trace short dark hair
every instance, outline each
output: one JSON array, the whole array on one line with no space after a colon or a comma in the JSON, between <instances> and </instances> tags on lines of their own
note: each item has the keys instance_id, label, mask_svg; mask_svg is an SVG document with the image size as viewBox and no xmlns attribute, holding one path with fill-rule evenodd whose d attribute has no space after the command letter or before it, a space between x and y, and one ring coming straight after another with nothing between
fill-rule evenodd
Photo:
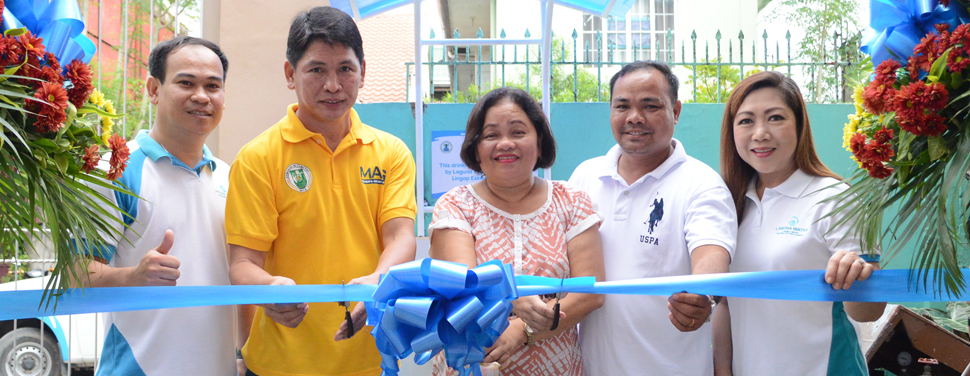
<instances>
[{"instance_id":1,"label":"short dark hair","mask_svg":"<svg viewBox=\"0 0 970 376\"><path fill-rule=\"evenodd\" d=\"M524 111L536 130L540 155L533 170L540 168L548 168L553 165L556 155L556 145L549 122L538 104L528 93L521 89L509 87L501 87L490 92L481 98L472 110L467 123L465 138L462 145L460 155L462 160L468 168L476 172L482 173L477 153L477 147L480 142L484 127L486 115L489 109L502 102L507 100L517 105Z\"/></svg>"},{"instance_id":2,"label":"short dark hair","mask_svg":"<svg viewBox=\"0 0 970 376\"><path fill-rule=\"evenodd\" d=\"M619 78L638 70L647 69L652 69L656 70L662 74L667 82L668 86L668 92L673 102L678 101L679 82L677 76L673 74L669 66L664 62L653 60L644 60L630 63L626 65L610 79L610 97L612 101L614 85Z\"/></svg>"},{"instance_id":3,"label":"short dark hair","mask_svg":"<svg viewBox=\"0 0 970 376\"><path fill-rule=\"evenodd\" d=\"M187 36L181 36L168 40L164 41L155 46L150 53L149 60L149 71L151 76L157 79L161 82L164 82L166 73L168 56L174 52L186 46L193 45L199 45L210 49L219 59L222 65L223 73L223 81L225 81L229 64L227 58L218 45L210 41L199 38Z\"/></svg>"},{"instance_id":4,"label":"short dark hair","mask_svg":"<svg viewBox=\"0 0 970 376\"><path fill-rule=\"evenodd\" d=\"M339 9L327 6L320 6L298 13L294 18L291 24L287 41L286 60L295 68L298 62L303 56L311 43L318 40L331 45L338 43L353 51L362 65L364 61L364 54L362 46L362 39L357 25L350 16Z\"/></svg>"}]
</instances>

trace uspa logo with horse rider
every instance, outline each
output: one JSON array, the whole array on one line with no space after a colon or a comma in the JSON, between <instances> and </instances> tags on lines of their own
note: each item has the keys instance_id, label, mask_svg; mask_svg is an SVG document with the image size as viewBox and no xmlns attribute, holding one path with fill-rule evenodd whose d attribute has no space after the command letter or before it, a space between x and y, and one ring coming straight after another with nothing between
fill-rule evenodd
<instances>
[{"instance_id":1,"label":"uspa logo with horse rider","mask_svg":"<svg viewBox=\"0 0 970 376\"><path fill-rule=\"evenodd\" d=\"M312 183L312 174L309 168L300 164L291 164L286 170L284 174L284 179L290 188L299 192L306 192L310 187Z\"/></svg>"}]
</instances>

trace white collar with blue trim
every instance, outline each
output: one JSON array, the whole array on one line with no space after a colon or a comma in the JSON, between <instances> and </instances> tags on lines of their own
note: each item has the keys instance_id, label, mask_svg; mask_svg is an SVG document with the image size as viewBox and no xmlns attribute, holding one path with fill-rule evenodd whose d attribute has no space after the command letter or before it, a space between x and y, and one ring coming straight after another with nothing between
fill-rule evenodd
<instances>
[{"instance_id":1,"label":"white collar with blue trim","mask_svg":"<svg viewBox=\"0 0 970 376\"><path fill-rule=\"evenodd\" d=\"M144 153L155 162L164 157L168 157L173 165L189 168L186 164L170 153L166 149L150 136L148 130L141 130L134 139ZM214 157L207 146L203 145L203 159L191 170L198 170L206 164L212 172L218 167Z\"/></svg>"}]
</instances>

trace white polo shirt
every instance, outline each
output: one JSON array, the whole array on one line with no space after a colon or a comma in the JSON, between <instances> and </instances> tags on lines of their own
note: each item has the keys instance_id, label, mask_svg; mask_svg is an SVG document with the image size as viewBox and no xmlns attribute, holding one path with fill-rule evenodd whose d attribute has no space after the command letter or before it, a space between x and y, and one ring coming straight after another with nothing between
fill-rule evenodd
<instances>
[{"instance_id":1,"label":"white polo shirt","mask_svg":"<svg viewBox=\"0 0 970 376\"><path fill-rule=\"evenodd\" d=\"M578 166L569 181L587 191L598 206L602 219L601 232L607 281L692 274L690 253L701 245L718 245L733 255L736 236L736 212L729 192L719 175L707 165L687 155L682 143L673 139L674 150L671 156L657 168L629 186L619 174L616 166L621 153L619 146L614 146L606 156L591 159ZM713 367L710 325L706 324L694 332L682 333L668 319L667 296L650 296L607 295L602 307L589 315L581 324L580 335L585 375L713 375Z\"/></svg>"},{"instance_id":2,"label":"white polo shirt","mask_svg":"<svg viewBox=\"0 0 970 376\"><path fill-rule=\"evenodd\" d=\"M112 211L115 216L122 218L130 227L117 226L125 238L108 239L114 246L96 253L114 267L130 267L138 265L143 255L160 244L167 229L174 231L174 244L169 254L180 260L178 286L209 285L229 285L226 236L224 222L229 166L212 156L207 147L203 149L204 158L192 169L169 153L149 136L147 131L142 131L128 145L131 154L127 167L119 181L143 199L96 187L99 192L110 199L132 217L123 216L116 210ZM105 313L102 318L107 332L96 375L235 375L234 306L208 306L188 308Z\"/></svg>"},{"instance_id":3,"label":"white polo shirt","mask_svg":"<svg viewBox=\"0 0 970 376\"><path fill-rule=\"evenodd\" d=\"M866 364L860 349L857 334L858 325L847 317L841 302L808 302L735 298L729 299L732 326L734 375L866 375ZM730 267L731 272L825 269L829 258L838 250L861 252L858 238L852 235L843 238L850 230L848 225L836 226L837 218L822 218L838 204L834 201L820 202L849 188L836 179L809 175L797 169L785 182L774 188L766 188L762 198L758 199L753 180L746 194L745 213L738 231L738 249Z\"/></svg>"}]
</instances>

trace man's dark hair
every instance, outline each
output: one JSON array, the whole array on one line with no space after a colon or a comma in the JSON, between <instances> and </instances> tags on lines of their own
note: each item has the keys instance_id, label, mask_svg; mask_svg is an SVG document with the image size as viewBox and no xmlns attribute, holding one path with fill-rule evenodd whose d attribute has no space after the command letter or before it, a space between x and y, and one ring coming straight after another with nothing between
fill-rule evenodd
<instances>
[{"instance_id":1,"label":"man's dark hair","mask_svg":"<svg viewBox=\"0 0 970 376\"><path fill-rule=\"evenodd\" d=\"M678 78L672 72L669 66L664 62L652 60L645 60L630 63L626 65L610 79L610 97L612 101L614 85L619 78L636 71L644 69L652 69L656 70L662 74L666 80L668 85L668 92L672 100L672 103L677 101L678 96L679 84Z\"/></svg>"},{"instance_id":2,"label":"man's dark hair","mask_svg":"<svg viewBox=\"0 0 970 376\"><path fill-rule=\"evenodd\" d=\"M486 115L489 109L505 101L512 102L522 109L534 127L538 138L539 157L533 170L540 168L548 168L552 166L556 157L556 145L549 122L538 104L528 93L521 89L509 87L501 87L490 92L480 99L471 112L466 127L466 132L460 153L461 159L469 169L481 173L481 167L477 153L477 147L480 142L484 128Z\"/></svg>"},{"instance_id":3,"label":"man's dark hair","mask_svg":"<svg viewBox=\"0 0 970 376\"><path fill-rule=\"evenodd\" d=\"M341 10L326 5L297 13L291 24L287 41L286 59L295 70L298 61L302 58L311 43L318 40L330 45L338 43L353 51L362 66L364 61L364 55L361 36L357 26L353 19Z\"/></svg>"},{"instance_id":4,"label":"man's dark hair","mask_svg":"<svg viewBox=\"0 0 970 376\"><path fill-rule=\"evenodd\" d=\"M149 71L151 76L159 80L160 82L164 82L166 73L168 56L174 52L186 46L193 45L198 45L203 46L211 50L219 58L222 65L223 73L223 81L225 81L228 69L228 60L218 45L210 41L199 38L187 36L180 36L169 40L161 42L152 49L149 58Z\"/></svg>"}]
</instances>

